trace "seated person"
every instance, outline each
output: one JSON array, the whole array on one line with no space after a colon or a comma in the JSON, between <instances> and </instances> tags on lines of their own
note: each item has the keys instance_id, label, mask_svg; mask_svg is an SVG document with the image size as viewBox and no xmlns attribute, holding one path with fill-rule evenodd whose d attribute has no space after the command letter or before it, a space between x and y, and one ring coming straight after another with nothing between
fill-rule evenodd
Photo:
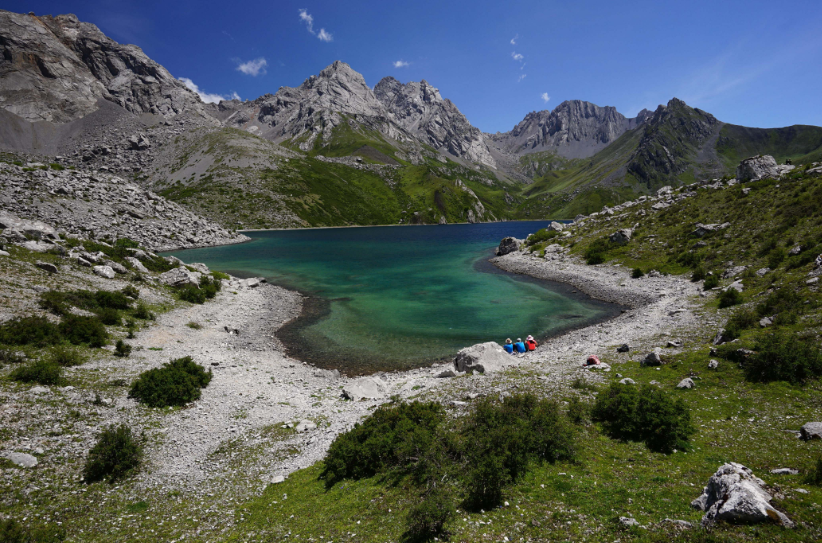
<instances>
[{"instance_id":1,"label":"seated person","mask_svg":"<svg viewBox=\"0 0 822 543\"><path fill-rule=\"evenodd\" d=\"M511 338L507 338L503 346L504 350L509 354L513 354L514 350L514 347Z\"/></svg>"},{"instance_id":2,"label":"seated person","mask_svg":"<svg viewBox=\"0 0 822 543\"><path fill-rule=\"evenodd\" d=\"M516 353L523 353L527 352L527 349L521 338L518 338L516 342L515 344L514 342L514 349Z\"/></svg>"},{"instance_id":3,"label":"seated person","mask_svg":"<svg viewBox=\"0 0 822 543\"><path fill-rule=\"evenodd\" d=\"M537 343L534 339L532 335L528 335L526 339L526 340L525 344L528 351L533 351L537 348Z\"/></svg>"}]
</instances>

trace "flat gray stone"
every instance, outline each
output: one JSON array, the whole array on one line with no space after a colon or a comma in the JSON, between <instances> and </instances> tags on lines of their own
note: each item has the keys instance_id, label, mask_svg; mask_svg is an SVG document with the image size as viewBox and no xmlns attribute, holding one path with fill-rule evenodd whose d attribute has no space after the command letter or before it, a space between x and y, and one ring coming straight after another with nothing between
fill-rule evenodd
<instances>
[{"instance_id":1,"label":"flat gray stone","mask_svg":"<svg viewBox=\"0 0 822 543\"><path fill-rule=\"evenodd\" d=\"M779 468L777 469L771 470L771 472L770 473L778 475L796 475L800 472L796 469L790 468Z\"/></svg>"},{"instance_id":2,"label":"flat gray stone","mask_svg":"<svg viewBox=\"0 0 822 543\"><path fill-rule=\"evenodd\" d=\"M822 422L810 422L803 425L800 429L801 438L806 441L813 439L822 439Z\"/></svg>"},{"instance_id":3,"label":"flat gray stone","mask_svg":"<svg viewBox=\"0 0 822 543\"><path fill-rule=\"evenodd\" d=\"M348 399L356 401L362 399L381 399L385 397L388 387L386 383L381 379L377 377L365 377L349 382L343 389L343 396Z\"/></svg>"},{"instance_id":4,"label":"flat gray stone","mask_svg":"<svg viewBox=\"0 0 822 543\"><path fill-rule=\"evenodd\" d=\"M24 453L12 452L4 453L4 457L16 465L25 468L32 468L38 465L38 461L37 458L29 454Z\"/></svg>"},{"instance_id":5,"label":"flat gray stone","mask_svg":"<svg viewBox=\"0 0 822 543\"><path fill-rule=\"evenodd\" d=\"M93 267L93 272L97 275L109 279L114 279L116 275L115 271L109 266L102 266L98 265Z\"/></svg>"},{"instance_id":6,"label":"flat gray stone","mask_svg":"<svg viewBox=\"0 0 822 543\"><path fill-rule=\"evenodd\" d=\"M684 389L692 389L695 385L694 381L690 378L686 378L682 380L677 384L677 388Z\"/></svg>"}]
</instances>

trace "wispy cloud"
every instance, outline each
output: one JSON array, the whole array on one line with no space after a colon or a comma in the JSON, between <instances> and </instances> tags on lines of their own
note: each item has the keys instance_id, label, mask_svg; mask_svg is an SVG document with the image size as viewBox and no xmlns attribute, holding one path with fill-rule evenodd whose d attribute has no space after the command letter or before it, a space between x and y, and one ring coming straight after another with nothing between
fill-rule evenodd
<instances>
[{"instance_id":1,"label":"wispy cloud","mask_svg":"<svg viewBox=\"0 0 822 543\"><path fill-rule=\"evenodd\" d=\"M545 92L541 94L540 98L546 103L550 100L550 98L547 92Z\"/></svg>"},{"instance_id":2,"label":"wispy cloud","mask_svg":"<svg viewBox=\"0 0 822 543\"><path fill-rule=\"evenodd\" d=\"M224 30L220 32L229 38L233 41L235 41L235 40L232 35L228 32Z\"/></svg>"},{"instance_id":3,"label":"wispy cloud","mask_svg":"<svg viewBox=\"0 0 822 543\"><path fill-rule=\"evenodd\" d=\"M407 67L411 64L409 62L402 60L398 60L393 62L393 66L396 68L400 68Z\"/></svg>"},{"instance_id":4,"label":"wispy cloud","mask_svg":"<svg viewBox=\"0 0 822 543\"><path fill-rule=\"evenodd\" d=\"M266 68L268 64L266 59L262 57L259 58L239 63L236 69L245 74L255 77L259 75L265 75L267 72Z\"/></svg>"},{"instance_id":5,"label":"wispy cloud","mask_svg":"<svg viewBox=\"0 0 822 543\"><path fill-rule=\"evenodd\" d=\"M527 74L524 74L524 73L520 75L518 79L518 83L524 80L527 76Z\"/></svg>"},{"instance_id":6,"label":"wispy cloud","mask_svg":"<svg viewBox=\"0 0 822 543\"><path fill-rule=\"evenodd\" d=\"M232 92L232 94L227 96L209 93L203 91L189 78L182 77L178 79L183 82L187 88L198 94L201 100L206 103L218 103L221 101L234 99L241 100L240 96L235 92Z\"/></svg>"},{"instance_id":7,"label":"wispy cloud","mask_svg":"<svg viewBox=\"0 0 822 543\"><path fill-rule=\"evenodd\" d=\"M525 57L521 54L514 52L511 53L512 58L516 61L522 61L524 58Z\"/></svg>"},{"instance_id":8,"label":"wispy cloud","mask_svg":"<svg viewBox=\"0 0 822 543\"><path fill-rule=\"evenodd\" d=\"M516 41L519 37L518 33L517 35L516 33L515 37L510 40L510 44L512 45L516 45Z\"/></svg>"},{"instance_id":9,"label":"wispy cloud","mask_svg":"<svg viewBox=\"0 0 822 543\"><path fill-rule=\"evenodd\" d=\"M308 31L322 41L327 42L333 41L333 37L331 33L327 32L324 28L320 28L319 32L314 30L314 17L308 13L306 9L298 10L300 20L305 24Z\"/></svg>"}]
</instances>

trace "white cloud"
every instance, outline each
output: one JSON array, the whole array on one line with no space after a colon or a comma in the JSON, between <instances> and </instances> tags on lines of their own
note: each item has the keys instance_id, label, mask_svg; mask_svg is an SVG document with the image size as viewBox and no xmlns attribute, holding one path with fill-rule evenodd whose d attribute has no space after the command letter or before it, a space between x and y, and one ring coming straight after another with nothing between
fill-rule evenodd
<instances>
[{"instance_id":1,"label":"white cloud","mask_svg":"<svg viewBox=\"0 0 822 543\"><path fill-rule=\"evenodd\" d=\"M317 33L314 29L314 17L308 13L306 9L298 10L300 20L305 23L307 30L313 35L317 36L318 39L325 42L329 42L333 41L333 36L322 27Z\"/></svg>"},{"instance_id":2,"label":"white cloud","mask_svg":"<svg viewBox=\"0 0 822 543\"><path fill-rule=\"evenodd\" d=\"M525 79L527 76L527 74L521 74L518 79L518 83Z\"/></svg>"},{"instance_id":3,"label":"white cloud","mask_svg":"<svg viewBox=\"0 0 822 543\"><path fill-rule=\"evenodd\" d=\"M547 92L545 92L541 94L540 98L546 103L550 100L550 98Z\"/></svg>"},{"instance_id":4,"label":"white cloud","mask_svg":"<svg viewBox=\"0 0 822 543\"><path fill-rule=\"evenodd\" d=\"M266 74L266 67L268 63L265 58L261 57L256 59L245 62L238 65L237 70L247 75L253 76L264 75Z\"/></svg>"},{"instance_id":5,"label":"white cloud","mask_svg":"<svg viewBox=\"0 0 822 543\"><path fill-rule=\"evenodd\" d=\"M517 33L515 36L515 37L510 40L510 44L512 45L516 45L516 41L519 37Z\"/></svg>"},{"instance_id":6,"label":"white cloud","mask_svg":"<svg viewBox=\"0 0 822 543\"><path fill-rule=\"evenodd\" d=\"M198 94L201 100L206 103L219 103L220 101L234 99L241 100L240 96L236 92L232 92L232 96L225 96L217 94L208 93L200 90L198 86L189 78L182 77L178 79L183 82L187 88Z\"/></svg>"},{"instance_id":7,"label":"white cloud","mask_svg":"<svg viewBox=\"0 0 822 543\"><path fill-rule=\"evenodd\" d=\"M401 60L396 60L398 61L393 62L393 66L396 68L408 67L410 64L409 62Z\"/></svg>"},{"instance_id":8,"label":"white cloud","mask_svg":"<svg viewBox=\"0 0 822 543\"><path fill-rule=\"evenodd\" d=\"M514 52L511 53L512 58L516 61L522 61L524 58L525 57L521 54Z\"/></svg>"}]
</instances>

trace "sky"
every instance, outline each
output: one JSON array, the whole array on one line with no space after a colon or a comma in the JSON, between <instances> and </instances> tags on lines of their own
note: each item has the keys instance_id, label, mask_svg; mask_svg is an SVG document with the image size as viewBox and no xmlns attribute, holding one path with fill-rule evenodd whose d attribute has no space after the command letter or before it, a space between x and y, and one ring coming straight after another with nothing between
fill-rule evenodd
<instances>
[{"instance_id":1,"label":"sky","mask_svg":"<svg viewBox=\"0 0 822 543\"><path fill-rule=\"evenodd\" d=\"M486 132L509 131L530 111L552 109L565 100L579 99L613 107L630 118L644 108L653 109L675 97L715 115L720 121L753 127L778 127L799 124L822 125L822 10L819 0L747 1L726 0L656 1L583 0L567 1L416 0L412 2L385 1L133 0L3 0L0 9L45 14L75 13L82 21L94 23L113 40L139 45L146 54L210 100L235 97L251 100L284 86L296 86L337 59L349 63L373 87L383 77L392 76L404 83L425 79L461 110L473 125Z\"/></svg>"}]
</instances>

